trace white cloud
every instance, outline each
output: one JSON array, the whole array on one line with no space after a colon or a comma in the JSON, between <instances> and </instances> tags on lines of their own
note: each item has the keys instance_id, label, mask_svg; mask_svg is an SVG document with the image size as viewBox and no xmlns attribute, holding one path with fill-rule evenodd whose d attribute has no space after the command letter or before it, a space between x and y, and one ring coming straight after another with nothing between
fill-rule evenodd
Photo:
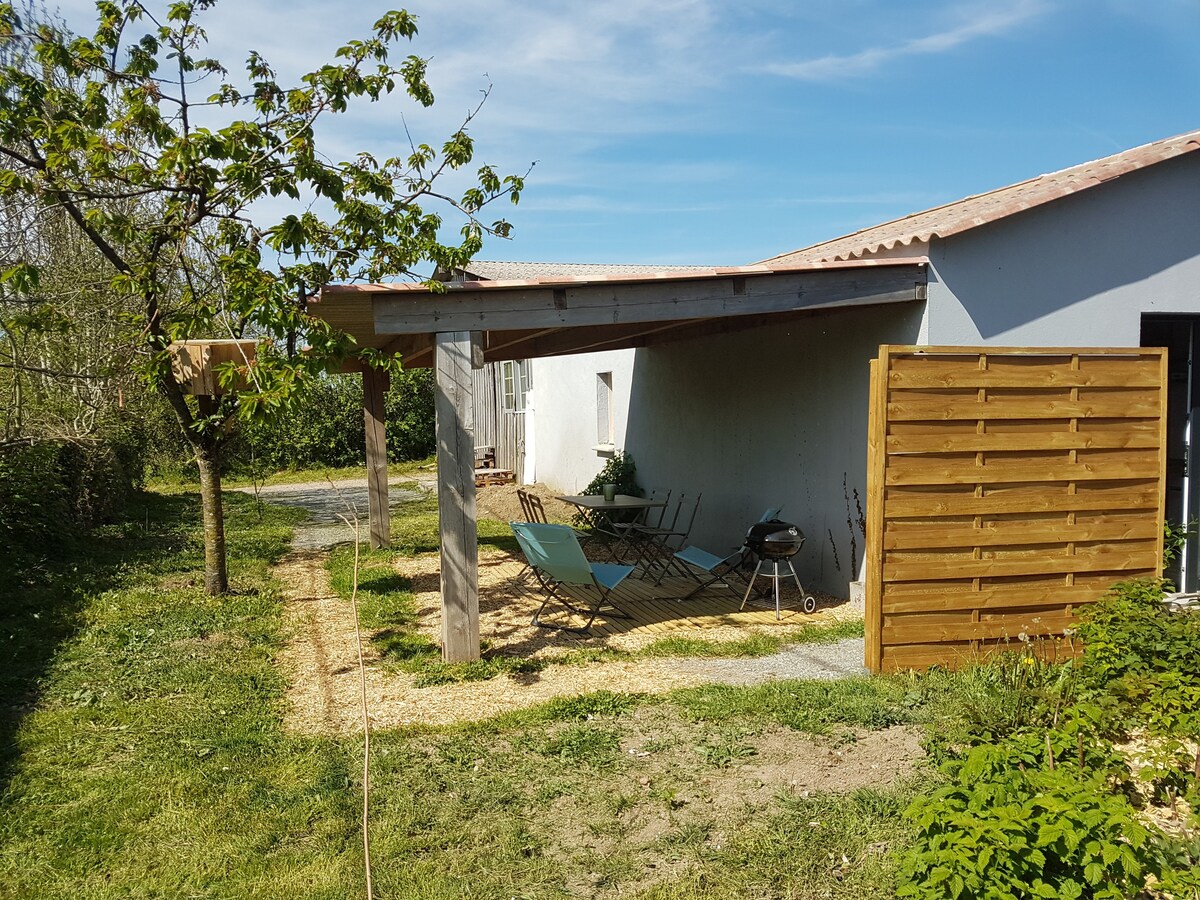
<instances>
[{"instance_id":1,"label":"white cloud","mask_svg":"<svg viewBox=\"0 0 1200 900\"><path fill-rule=\"evenodd\" d=\"M1042 14L1046 10L1041 0L1017 0L1009 5L998 8L991 6L973 9L964 16L960 24L924 36L898 40L888 45L868 47L851 53L827 55L791 63L776 63L762 67L763 71L800 80L827 81L870 74L890 64L908 57L944 53L976 40L1001 35Z\"/></svg>"}]
</instances>

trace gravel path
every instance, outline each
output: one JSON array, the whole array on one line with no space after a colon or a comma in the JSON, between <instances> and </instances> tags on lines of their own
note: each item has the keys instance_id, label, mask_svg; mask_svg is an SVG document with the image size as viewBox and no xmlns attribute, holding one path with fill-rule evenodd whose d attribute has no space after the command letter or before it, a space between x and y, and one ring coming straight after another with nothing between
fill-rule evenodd
<instances>
[{"instance_id":1,"label":"gravel path","mask_svg":"<svg viewBox=\"0 0 1200 900\"><path fill-rule=\"evenodd\" d=\"M307 509L311 516L296 527L293 550L325 550L353 540L353 530L340 518L344 516L352 522L357 518L364 532L368 518L368 495L366 478L345 480L272 485L235 489L244 493L257 494L268 502ZM437 489L435 476L390 478L389 505L393 510L408 502L425 498L428 492ZM418 490L398 490L394 485L402 483L409 484L418 483Z\"/></svg>"},{"instance_id":2,"label":"gravel path","mask_svg":"<svg viewBox=\"0 0 1200 900\"><path fill-rule=\"evenodd\" d=\"M771 656L747 659L743 658L723 660L678 660L677 664L685 667L692 663L697 664L697 670L712 682L735 685L747 685L774 679L833 679L868 674L864 664L864 643L862 638L850 638L832 643L795 645Z\"/></svg>"}]
</instances>

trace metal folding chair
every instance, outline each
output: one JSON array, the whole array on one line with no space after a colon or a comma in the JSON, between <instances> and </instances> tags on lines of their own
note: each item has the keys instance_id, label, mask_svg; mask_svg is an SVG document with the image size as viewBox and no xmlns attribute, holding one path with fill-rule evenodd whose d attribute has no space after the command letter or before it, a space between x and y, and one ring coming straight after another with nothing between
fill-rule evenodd
<instances>
[{"instance_id":1,"label":"metal folding chair","mask_svg":"<svg viewBox=\"0 0 1200 900\"><path fill-rule=\"evenodd\" d=\"M687 546L673 554L674 559L683 566L681 570L697 580L697 586L679 600L687 600L714 584L719 584L727 588L739 597L742 593L741 588L733 585L727 580L730 576L739 575L742 567L748 562L749 552L745 546L741 547L726 557L720 557L696 546Z\"/></svg>"},{"instance_id":2,"label":"metal folding chair","mask_svg":"<svg viewBox=\"0 0 1200 900\"><path fill-rule=\"evenodd\" d=\"M676 567L697 581L697 586L679 600L687 600L714 584L719 584L731 590L735 595L742 596L742 589L730 583L729 577L736 576L745 583L747 577L741 572L753 557L744 543L729 555L722 557L696 546L684 546L673 554ZM765 510L758 522L775 520L782 512L782 507L772 507Z\"/></svg>"},{"instance_id":3,"label":"metal folding chair","mask_svg":"<svg viewBox=\"0 0 1200 900\"><path fill-rule=\"evenodd\" d=\"M542 499L538 496L522 489L518 488L516 492L517 498L528 523L548 523Z\"/></svg>"},{"instance_id":4,"label":"metal folding chair","mask_svg":"<svg viewBox=\"0 0 1200 900\"><path fill-rule=\"evenodd\" d=\"M610 522L612 528L618 536L618 540L610 546L613 556L620 562L624 562L624 555L627 551L636 553L635 543L641 530L661 528L669 505L672 491L655 488L650 491L650 500L663 503L660 507L644 510L635 521L625 523L621 522Z\"/></svg>"},{"instance_id":5,"label":"metal folding chair","mask_svg":"<svg viewBox=\"0 0 1200 900\"><path fill-rule=\"evenodd\" d=\"M702 494L689 495L680 492L677 504L668 524L653 528L645 526L635 529L634 533L641 542L641 551L633 564L641 567L646 575L660 568L655 584L659 583L674 567L673 554L685 546L695 522L700 506Z\"/></svg>"},{"instance_id":6,"label":"metal folding chair","mask_svg":"<svg viewBox=\"0 0 1200 900\"><path fill-rule=\"evenodd\" d=\"M588 633L595 618L606 605L616 612L607 614L617 618L630 618L610 599L610 594L633 570L633 566L589 562L584 555L576 534L569 526L538 523L509 523L529 564L547 595L532 618L532 625L581 634ZM551 600L555 600L569 611L587 617L583 627L576 628L541 621L540 616ZM594 593L595 600L584 607L577 606L563 590L567 585L579 587L587 597Z\"/></svg>"}]
</instances>

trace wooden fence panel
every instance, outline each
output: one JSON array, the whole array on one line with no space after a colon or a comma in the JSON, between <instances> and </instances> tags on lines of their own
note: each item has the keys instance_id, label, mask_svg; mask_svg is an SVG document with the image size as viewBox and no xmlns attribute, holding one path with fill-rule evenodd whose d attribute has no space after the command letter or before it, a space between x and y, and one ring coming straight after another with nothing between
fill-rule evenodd
<instances>
[{"instance_id":1,"label":"wooden fence panel","mask_svg":"<svg viewBox=\"0 0 1200 900\"><path fill-rule=\"evenodd\" d=\"M925 348L884 346L872 364L868 436L866 586L866 665L875 672L963 663L1020 638L1062 636L1080 605L1094 601L1119 579L1161 575L1166 453L1166 351L1159 348Z\"/></svg>"}]
</instances>

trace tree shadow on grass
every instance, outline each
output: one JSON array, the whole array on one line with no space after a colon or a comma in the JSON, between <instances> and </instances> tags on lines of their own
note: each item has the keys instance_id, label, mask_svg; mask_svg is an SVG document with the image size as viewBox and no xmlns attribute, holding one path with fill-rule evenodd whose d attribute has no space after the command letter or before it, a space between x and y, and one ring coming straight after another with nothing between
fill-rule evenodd
<instances>
[{"instance_id":1,"label":"tree shadow on grass","mask_svg":"<svg viewBox=\"0 0 1200 900\"><path fill-rule=\"evenodd\" d=\"M37 707L58 650L76 635L83 623L87 602L101 593L127 583L139 568L169 577L174 572L194 572L204 555L184 530L196 517L199 504L195 497L142 493L131 502L124 522L99 527L84 537L45 550L43 558L20 558L0 568L0 794L6 788L21 754L17 736L24 718Z\"/></svg>"}]
</instances>

